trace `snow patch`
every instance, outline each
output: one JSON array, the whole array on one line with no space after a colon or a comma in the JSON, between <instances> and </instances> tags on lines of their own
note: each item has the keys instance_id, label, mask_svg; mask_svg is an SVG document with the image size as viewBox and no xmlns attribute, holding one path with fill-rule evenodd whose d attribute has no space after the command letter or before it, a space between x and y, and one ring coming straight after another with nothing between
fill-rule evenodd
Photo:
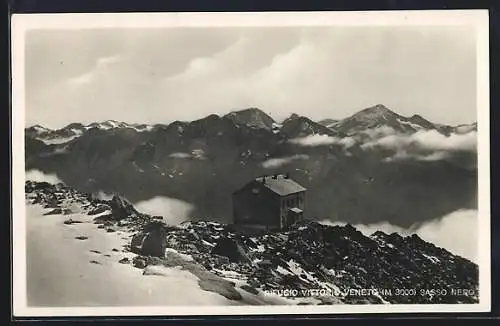
<instances>
[{"instance_id":1,"label":"snow patch","mask_svg":"<svg viewBox=\"0 0 500 326\"><path fill-rule=\"evenodd\" d=\"M58 137L49 139L45 138L41 138L40 140L46 144L48 145L63 144L68 142L79 137L81 135L79 134L76 135L68 137Z\"/></svg>"},{"instance_id":2,"label":"snow patch","mask_svg":"<svg viewBox=\"0 0 500 326\"><path fill-rule=\"evenodd\" d=\"M439 263L439 259L437 257L424 254L423 252L422 255L431 261L431 262L436 264Z\"/></svg>"},{"instance_id":3,"label":"snow patch","mask_svg":"<svg viewBox=\"0 0 500 326\"><path fill-rule=\"evenodd\" d=\"M27 205L26 220L26 257L28 266L27 271L27 305L34 307L94 307L127 306L161 306L232 305L231 301L218 294L201 290L198 284L198 278L191 273L181 269L158 266L148 266L144 271L129 264L123 264L118 261L125 257L131 259L135 256L131 252L111 251L122 248L129 240L122 239L123 234L104 232L92 223L82 223L69 226L62 223L68 216L54 215L48 218L42 215L45 210L38 205ZM74 239L81 234L89 237L84 241Z\"/></svg>"}]
</instances>

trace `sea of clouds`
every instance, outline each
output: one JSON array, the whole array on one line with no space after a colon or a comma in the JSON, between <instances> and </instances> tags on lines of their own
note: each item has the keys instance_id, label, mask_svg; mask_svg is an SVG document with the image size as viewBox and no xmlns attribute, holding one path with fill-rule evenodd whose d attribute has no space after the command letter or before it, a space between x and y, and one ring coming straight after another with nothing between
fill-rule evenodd
<instances>
[{"instance_id":1,"label":"sea of clouds","mask_svg":"<svg viewBox=\"0 0 500 326\"><path fill-rule=\"evenodd\" d=\"M25 175L25 179L28 180L40 182L48 182L53 184L62 183L64 183L60 180L56 174L48 174L36 169L32 169L34 170L29 170Z\"/></svg>"},{"instance_id":2,"label":"sea of clouds","mask_svg":"<svg viewBox=\"0 0 500 326\"><path fill-rule=\"evenodd\" d=\"M134 207L139 211L150 215L157 216L162 216L165 222L171 225L177 225L185 221L191 220L191 213L195 207L193 205L187 202L178 199L161 196L158 196L153 198L135 203L134 202Z\"/></svg>"}]
</instances>

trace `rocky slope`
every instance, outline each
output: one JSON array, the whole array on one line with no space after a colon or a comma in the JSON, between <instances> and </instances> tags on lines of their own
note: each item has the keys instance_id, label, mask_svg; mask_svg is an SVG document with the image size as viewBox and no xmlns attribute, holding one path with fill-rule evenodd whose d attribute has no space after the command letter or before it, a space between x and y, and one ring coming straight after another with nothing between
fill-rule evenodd
<instances>
[{"instance_id":1,"label":"rocky slope","mask_svg":"<svg viewBox=\"0 0 500 326\"><path fill-rule=\"evenodd\" d=\"M380 105L362 111L337 123L338 128L329 128L306 117L294 114L279 124L265 113L255 108L235 112L222 116L213 115L191 122L176 121L166 125L140 126L110 121L85 126L73 124L59 131L50 131L39 126L26 129L26 170L36 169L48 173L54 173L67 184L80 191L95 193L101 191L120 194L134 203L160 196L183 200L195 206L194 216L201 216L224 223L232 221L231 194L258 175L289 172L291 177L308 189L306 215L310 218L348 221L354 224L385 222L404 227L438 218L458 209L475 209L477 205L477 185L476 154L474 148L465 150L450 148L440 142L456 143L457 138L442 134L420 134L429 130L457 130L461 133L474 132L474 126L451 127L433 124L418 116L405 118ZM439 152L420 145L430 139L432 146L438 146ZM387 135L388 126L395 133Z\"/></svg>"},{"instance_id":2,"label":"rocky slope","mask_svg":"<svg viewBox=\"0 0 500 326\"><path fill-rule=\"evenodd\" d=\"M109 200L99 200L88 194L83 194L61 184L56 185L27 181L25 187L27 203L41 205L51 210L47 214L67 214L72 210L78 210L93 217L94 222L105 231L125 230L134 234L127 249L137 254L133 259L125 258L119 262L141 268L155 265L178 266L198 276L201 289L218 293L231 300L242 300L241 290L258 297L274 296L285 297L290 304L430 303L478 303L478 265L423 240L415 235L403 237L395 233L388 234L378 231L367 237L351 226L325 226L312 221L299 222L288 230L276 232L245 230L233 225L207 221L187 222L178 226L166 225L161 218L140 213L129 203L118 195ZM68 224L77 222L67 219Z\"/></svg>"}]
</instances>

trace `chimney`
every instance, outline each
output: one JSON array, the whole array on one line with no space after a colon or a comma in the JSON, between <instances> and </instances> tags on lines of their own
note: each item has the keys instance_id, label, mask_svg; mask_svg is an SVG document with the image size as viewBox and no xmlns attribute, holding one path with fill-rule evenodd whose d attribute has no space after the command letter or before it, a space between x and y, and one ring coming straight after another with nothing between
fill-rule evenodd
<instances>
[{"instance_id":1,"label":"chimney","mask_svg":"<svg viewBox=\"0 0 500 326\"><path fill-rule=\"evenodd\" d=\"M277 179L278 177L277 173L276 175L275 173L273 176L273 179Z\"/></svg>"},{"instance_id":2,"label":"chimney","mask_svg":"<svg viewBox=\"0 0 500 326\"><path fill-rule=\"evenodd\" d=\"M285 179L289 179L290 175L289 176L289 172L286 172L284 177Z\"/></svg>"}]
</instances>

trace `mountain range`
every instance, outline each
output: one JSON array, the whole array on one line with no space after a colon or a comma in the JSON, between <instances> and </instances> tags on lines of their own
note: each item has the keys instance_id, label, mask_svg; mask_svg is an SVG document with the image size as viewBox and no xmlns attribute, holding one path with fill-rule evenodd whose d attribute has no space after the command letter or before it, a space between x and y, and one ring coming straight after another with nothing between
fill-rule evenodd
<instances>
[{"instance_id":1,"label":"mountain range","mask_svg":"<svg viewBox=\"0 0 500 326\"><path fill-rule=\"evenodd\" d=\"M319 220L338 220L353 223L371 223L386 222L403 227L407 227L440 217L458 209L477 207L476 131L477 123L455 126L433 123L418 115L404 117L381 105L375 105L344 119L327 119L317 122L305 116L294 114L279 123L257 107L236 111L220 116L213 114L195 121L177 121L167 124L130 124L112 120L84 125L76 122L55 131L38 125L25 128L25 143L26 171L35 169L48 173L54 173L66 184L78 190L91 193L103 192L119 194L133 203L161 196L183 200L194 205L192 220L209 219L221 222L232 221L231 194L256 176L284 172L307 188L306 217Z\"/></svg>"}]
</instances>

